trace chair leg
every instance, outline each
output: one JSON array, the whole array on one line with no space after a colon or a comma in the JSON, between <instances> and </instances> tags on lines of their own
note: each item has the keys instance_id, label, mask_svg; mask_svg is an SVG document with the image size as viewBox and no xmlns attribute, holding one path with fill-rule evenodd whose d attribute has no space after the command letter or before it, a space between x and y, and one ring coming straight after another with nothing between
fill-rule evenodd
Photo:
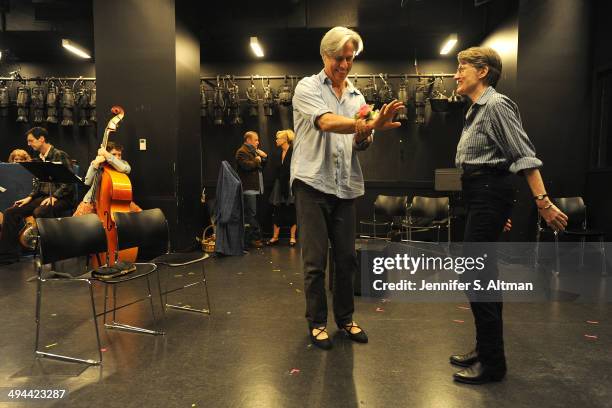
<instances>
[{"instance_id":1,"label":"chair leg","mask_svg":"<svg viewBox=\"0 0 612 408\"><path fill-rule=\"evenodd\" d=\"M204 261L201 261L201 266L202 280L200 280L184 285L181 287L166 291L163 293L166 295L166 299L165 306L172 309L199 313L211 315L210 306L210 302L207 285L207 281L206 279ZM179 305L171 304L167 303L167 298L168 294L173 292L197 285L202 283L205 297L206 297L207 308L200 309L192 307L188 305Z\"/></svg>"},{"instance_id":2,"label":"chair leg","mask_svg":"<svg viewBox=\"0 0 612 408\"><path fill-rule=\"evenodd\" d=\"M94 325L96 335L98 350L99 359L99 363L102 363L102 355L101 344L98 325L97 322L97 316L96 312L94 296L93 291L93 287L92 283L89 281L86 283L88 283L90 295L92 310L93 325Z\"/></svg>"},{"instance_id":3,"label":"chair leg","mask_svg":"<svg viewBox=\"0 0 612 408\"><path fill-rule=\"evenodd\" d=\"M92 287L90 282L86 280L86 281L89 286L90 296L92 308L92 315L96 333L98 353L98 360L77 358L63 355L39 351L39 341L41 312L40 312L42 300L42 284L44 280L39 275L39 281L37 293L36 319L37 323L35 346L35 357L49 358L62 361L92 365L100 365L102 362L102 356L100 339L97 325L97 321Z\"/></svg>"},{"instance_id":4,"label":"chair leg","mask_svg":"<svg viewBox=\"0 0 612 408\"><path fill-rule=\"evenodd\" d=\"M606 258L605 249L604 237L602 235L600 238L600 249L602 261L602 276L607 276L607 262Z\"/></svg>"},{"instance_id":5,"label":"chair leg","mask_svg":"<svg viewBox=\"0 0 612 408\"><path fill-rule=\"evenodd\" d=\"M37 354L39 349L40 320L41 314L40 312L42 299L42 279L39 274L37 281L37 288L36 311L36 324L35 347L35 354Z\"/></svg>"},{"instance_id":6,"label":"chair leg","mask_svg":"<svg viewBox=\"0 0 612 408\"><path fill-rule=\"evenodd\" d=\"M580 267L583 267L584 265L584 259L585 247L586 237L582 236L584 237L581 237L581 247L580 256L579 261L580 259Z\"/></svg>"},{"instance_id":7,"label":"chair leg","mask_svg":"<svg viewBox=\"0 0 612 408\"><path fill-rule=\"evenodd\" d=\"M555 268L556 268L555 272L558 276L560 273L560 268L559 249L559 241L558 234L555 230L554 234L555 244Z\"/></svg>"},{"instance_id":8,"label":"chair leg","mask_svg":"<svg viewBox=\"0 0 612 408\"><path fill-rule=\"evenodd\" d=\"M108 329L114 329L131 332L154 335L165 335L164 331L160 329L155 313L149 276L146 276L147 281L148 297L150 302L153 320L156 330L147 329L122 323L116 322L117 298L116 296L117 292L117 284L113 284L113 318L111 323L103 325ZM141 299L133 303L141 301ZM124 305L121 308L128 306ZM131 303L127 305L133 304Z\"/></svg>"}]
</instances>

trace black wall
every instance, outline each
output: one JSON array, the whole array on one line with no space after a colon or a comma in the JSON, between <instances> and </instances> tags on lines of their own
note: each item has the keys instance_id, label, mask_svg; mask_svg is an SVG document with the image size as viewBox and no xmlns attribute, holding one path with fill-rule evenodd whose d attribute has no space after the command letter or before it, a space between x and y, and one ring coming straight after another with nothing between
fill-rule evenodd
<instances>
[{"instance_id":1,"label":"black wall","mask_svg":"<svg viewBox=\"0 0 612 408\"><path fill-rule=\"evenodd\" d=\"M587 171L589 167L589 129L591 97L591 63L590 56L591 42L591 2L572 0L539 0L535 1L523 0L520 5L518 22L519 26L517 88L517 99L524 127L536 147L537 155L544 163L542 174L549 196L556 197L584 196ZM518 218L516 228L529 239L534 239L536 214L531 194L525 182L520 180L518 200L515 212Z\"/></svg>"}]
</instances>

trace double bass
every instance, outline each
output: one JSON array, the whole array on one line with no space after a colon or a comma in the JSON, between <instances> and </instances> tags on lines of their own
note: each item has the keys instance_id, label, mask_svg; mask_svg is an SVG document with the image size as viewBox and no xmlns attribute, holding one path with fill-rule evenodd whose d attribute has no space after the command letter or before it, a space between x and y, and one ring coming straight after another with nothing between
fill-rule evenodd
<instances>
[{"instance_id":1,"label":"double bass","mask_svg":"<svg viewBox=\"0 0 612 408\"><path fill-rule=\"evenodd\" d=\"M95 208L98 216L103 224L107 238L107 253L93 254L91 260L94 267L102 266L103 264L114 265L117 260L129 262L136 262L138 247L118 251L118 258L114 256L117 249L117 232L113 216L114 212L129 212L132 199L132 191L130 179L126 174L117 171L107 163L102 163L99 167L93 182L93 197L95 197ZM109 121L105 129L101 148L106 149L110 133L115 132L125 113L121 106L113 106L111 110L114 116Z\"/></svg>"}]
</instances>

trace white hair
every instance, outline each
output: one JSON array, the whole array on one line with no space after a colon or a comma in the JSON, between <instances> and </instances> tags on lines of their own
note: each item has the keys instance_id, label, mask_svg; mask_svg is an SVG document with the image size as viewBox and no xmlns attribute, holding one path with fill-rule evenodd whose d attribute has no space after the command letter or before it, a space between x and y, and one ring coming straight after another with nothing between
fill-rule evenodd
<instances>
[{"instance_id":1,"label":"white hair","mask_svg":"<svg viewBox=\"0 0 612 408\"><path fill-rule=\"evenodd\" d=\"M344 46L348 41L352 41L355 49L355 55L358 55L363 49L363 42L360 35L356 32L348 28L340 26L338 26L329 30L323 37L320 44L320 53L322 58L325 55L332 57L338 56L341 52Z\"/></svg>"}]
</instances>

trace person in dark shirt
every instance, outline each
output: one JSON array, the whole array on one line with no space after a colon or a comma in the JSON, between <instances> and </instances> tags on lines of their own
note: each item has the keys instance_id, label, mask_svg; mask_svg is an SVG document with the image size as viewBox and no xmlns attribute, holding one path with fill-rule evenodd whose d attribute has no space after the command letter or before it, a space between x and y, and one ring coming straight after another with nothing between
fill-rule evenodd
<instances>
[{"instance_id":1,"label":"person in dark shirt","mask_svg":"<svg viewBox=\"0 0 612 408\"><path fill-rule=\"evenodd\" d=\"M297 242L296 237L296 229L297 231L294 197L290 188L290 170L292 154L293 150L292 145L295 135L291 129L278 131L276 135L276 146L281 149L280 160L275 170L273 187L269 200L273 207L273 237L266 243L273 246L279 242L280 226L290 226L290 246L295 246Z\"/></svg>"},{"instance_id":2,"label":"person in dark shirt","mask_svg":"<svg viewBox=\"0 0 612 408\"><path fill-rule=\"evenodd\" d=\"M56 217L74 206L74 186L70 184L50 183L41 183L36 180L31 193L25 198L15 201L14 205L5 211L2 232L0 239L0 263L6 264L18 261L20 252L18 237L19 229L25 217L32 215L36 218ZM46 129L41 127L35 127L26 132L27 145L39 155L34 159L51 162L60 162L67 167L72 170L72 166L68 155L63 151L56 148L47 141L48 133Z\"/></svg>"}]
</instances>

